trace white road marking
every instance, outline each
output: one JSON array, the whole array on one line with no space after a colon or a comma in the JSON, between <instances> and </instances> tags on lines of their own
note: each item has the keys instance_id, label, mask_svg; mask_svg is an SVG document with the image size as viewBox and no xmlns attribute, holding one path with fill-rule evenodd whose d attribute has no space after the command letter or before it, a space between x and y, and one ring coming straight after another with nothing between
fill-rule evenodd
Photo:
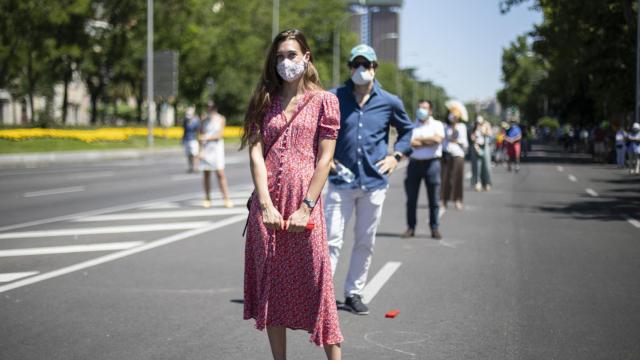
<instances>
[{"instance_id":1,"label":"white road marking","mask_svg":"<svg viewBox=\"0 0 640 360\"><path fill-rule=\"evenodd\" d=\"M363 303L368 304L375 297L378 292L391 277L396 270L401 266L402 262L387 262L376 274L366 285L362 292Z\"/></svg>"},{"instance_id":2,"label":"white road marking","mask_svg":"<svg viewBox=\"0 0 640 360\"><path fill-rule=\"evenodd\" d=\"M577 178L574 175L570 174L569 176L568 174L568 179L573 182L577 182Z\"/></svg>"},{"instance_id":3,"label":"white road marking","mask_svg":"<svg viewBox=\"0 0 640 360\"><path fill-rule=\"evenodd\" d=\"M5 273L0 273L0 283L9 282L20 279L26 277L35 275L39 273L38 271L33 271L31 272L27 272Z\"/></svg>"},{"instance_id":4,"label":"white road marking","mask_svg":"<svg viewBox=\"0 0 640 360\"><path fill-rule=\"evenodd\" d=\"M242 221L246 218L246 215L239 215L215 222L200 228L187 231L154 241L147 243L144 245L129 249L110 254L63 268L5 285L0 287L0 293L32 284L67 274L112 261L168 244L179 241L210 231Z\"/></svg>"},{"instance_id":5,"label":"white road marking","mask_svg":"<svg viewBox=\"0 0 640 360\"><path fill-rule=\"evenodd\" d=\"M201 180L202 177L196 174L180 174L178 175L173 175L170 177L171 181L175 181L194 180Z\"/></svg>"},{"instance_id":6,"label":"white road marking","mask_svg":"<svg viewBox=\"0 0 640 360\"><path fill-rule=\"evenodd\" d=\"M34 197L60 194L76 192L80 192L85 190L85 186L74 186L72 187L58 188L39 191L31 192L24 193L23 196L28 198L30 197Z\"/></svg>"},{"instance_id":7,"label":"white road marking","mask_svg":"<svg viewBox=\"0 0 640 360\"><path fill-rule=\"evenodd\" d=\"M564 168L561 166L557 166L557 171L562 172L564 171Z\"/></svg>"},{"instance_id":8,"label":"white road marking","mask_svg":"<svg viewBox=\"0 0 640 360\"><path fill-rule=\"evenodd\" d=\"M107 177L111 177L115 175L115 171L102 171L104 172L83 173L78 174L74 175L69 175L67 178L71 180L83 180L101 178Z\"/></svg>"},{"instance_id":9,"label":"white road marking","mask_svg":"<svg viewBox=\"0 0 640 360\"><path fill-rule=\"evenodd\" d=\"M598 197L600 195L597 192L590 188L586 188L585 190L590 196L594 197Z\"/></svg>"},{"instance_id":10,"label":"white road marking","mask_svg":"<svg viewBox=\"0 0 640 360\"><path fill-rule=\"evenodd\" d=\"M115 212L138 208L161 202L168 202L188 200L201 197L201 192L196 193L182 194L158 199L141 201L130 204L120 205L94 210L59 216L38 220L36 220L0 227L0 232L15 229L39 225L61 221L65 221L81 217L88 216L98 215L106 213ZM241 192L253 188L252 184L243 184L233 187ZM221 198L221 193L214 193L213 197ZM234 195L233 190L231 190L232 197Z\"/></svg>"},{"instance_id":11,"label":"white road marking","mask_svg":"<svg viewBox=\"0 0 640 360\"><path fill-rule=\"evenodd\" d=\"M87 222L110 221L133 220L164 219L182 218L191 217L198 217L215 216L244 214L249 211L243 207L236 207L234 208L223 208L191 210L166 211L158 212L119 213L119 214L92 216L73 220L76 222Z\"/></svg>"},{"instance_id":12,"label":"white road marking","mask_svg":"<svg viewBox=\"0 0 640 360\"><path fill-rule=\"evenodd\" d=\"M141 241L134 241L132 242L120 242L95 244L63 246L50 247L28 248L20 249L0 250L0 257L28 256L37 255L62 254L71 253L104 251L125 250L145 243Z\"/></svg>"},{"instance_id":13,"label":"white road marking","mask_svg":"<svg viewBox=\"0 0 640 360\"><path fill-rule=\"evenodd\" d=\"M623 214L622 213L622 217L626 219L629 223L635 227L640 229L640 221L639 221L635 219L630 216Z\"/></svg>"},{"instance_id":14,"label":"white road marking","mask_svg":"<svg viewBox=\"0 0 640 360\"><path fill-rule=\"evenodd\" d=\"M180 208L180 205L173 203L166 202L164 203L158 203L147 205L149 206L140 207L140 209L144 209L148 210L155 209L175 209Z\"/></svg>"},{"instance_id":15,"label":"white road marking","mask_svg":"<svg viewBox=\"0 0 640 360\"><path fill-rule=\"evenodd\" d=\"M50 230L17 232L4 233L0 234L0 239L36 238L60 236L87 235L124 233L135 232L143 232L192 229L208 225L211 222L203 221L197 222L169 223L152 224L104 227L82 228L77 228Z\"/></svg>"}]
</instances>

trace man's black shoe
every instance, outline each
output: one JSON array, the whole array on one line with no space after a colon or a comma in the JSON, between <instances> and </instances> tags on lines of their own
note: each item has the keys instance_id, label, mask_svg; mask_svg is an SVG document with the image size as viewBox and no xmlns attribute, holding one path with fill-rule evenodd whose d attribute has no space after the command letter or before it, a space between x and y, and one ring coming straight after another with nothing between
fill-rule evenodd
<instances>
[{"instance_id":1,"label":"man's black shoe","mask_svg":"<svg viewBox=\"0 0 640 360\"><path fill-rule=\"evenodd\" d=\"M438 230L439 229L433 229L431 233L432 238L438 240L442 239L442 236Z\"/></svg>"},{"instance_id":2,"label":"man's black shoe","mask_svg":"<svg viewBox=\"0 0 640 360\"><path fill-rule=\"evenodd\" d=\"M362 304L361 296L356 294L355 294L346 298L345 303L345 307L349 309L349 311L358 315L365 315L369 314L369 310L367 306L363 303Z\"/></svg>"}]
</instances>

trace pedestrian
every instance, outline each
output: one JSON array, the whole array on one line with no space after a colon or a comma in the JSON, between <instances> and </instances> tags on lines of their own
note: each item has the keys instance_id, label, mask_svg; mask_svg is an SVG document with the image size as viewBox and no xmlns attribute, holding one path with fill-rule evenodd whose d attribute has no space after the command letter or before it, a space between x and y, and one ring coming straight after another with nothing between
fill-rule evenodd
<instances>
[{"instance_id":1,"label":"pedestrian","mask_svg":"<svg viewBox=\"0 0 640 360\"><path fill-rule=\"evenodd\" d=\"M445 129L445 133L442 176L441 201L441 206L446 209L448 201L453 201L457 210L463 210L463 191L464 165L465 155L468 148L467 128L463 121L466 121L466 110L462 104L457 102L448 102L449 113L447 118L448 123Z\"/></svg>"},{"instance_id":2,"label":"pedestrian","mask_svg":"<svg viewBox=\"0 0 640 360\"><path fill-rule=\"evenodd\" d=\"M200 166L203 171L203 175L205 198L203 205L206 208L211 207L211 199L210 195L211 185L211 172L215 171L220 189L223 196L223 203L225 208L232 208L234 205L229 196L227 181L224 171L225 165L224 142L223 135L226 122L225 117L218 113L216 104L210 101L200 129Z\"/></svg>"},{"instance_id":3,"label":"pedestrian","mask_svg":"<svg viewBox=\"0 0 640 360\"><path fill-rule=\"evenodd\" d=\"M506 147L507 153L507 170L512 172L512 164L515 164L515 173L519 172L520 168L520 158L521 146L522 132L518 124L519 120L514 117L510 119L508 130L506 130L505 139L504 139Z\"/></svg>"},{"instance_id":4,"label":"pedestrian","mask_svg":"<svg viewBox=\"0 0 640 360\"><path fill-rule=\"evenodd\" d=\"M616 132L615 135L616 159L616 163L618 168L625 168L626 143L626 139L627 135L624 129L621 125Z\"/></svg>"},{"instance_id":5,"label":"pedestrian","mask_svg":"<svg viewBox=\"0 0 640 360\"><path fill-rule=\"evenodd\" d=\"M596 127L593 133L594 147L594 162L606 162L606 146L605 142L606 138L605 124L601 123L600 125Z\"/></svg>"},{"instance_id":6,"label":"pedestrian","mask_svg":"<svg viewBox=\"0 0 640 360\"><path fill-rule=\"evenodd\" d=\"M328 228L328 242L331 259L331 268L334 275L343 243L345 227L355 210L355 237L347 277L344 284L345 308L356 314L365 315L370 312L362 299L362 292L366 283L375 243L375 238L388 186L388 178L404 155L409 155L411 151L410 141L413 125L406 113L401 100L396 96L384 90L375 78L377 59L374 49L369 46L362 44L352 48L348 65L352 76L344 85L332 90L337 96L340 104L341 128L337 141L335 154L336 166L347 169L354 176L346 177L336 174L331 176L326 198L325 211ZM388 154L388 142L390 126L394 126L398 133L392 154Z\"/></svg>"},{"instance_id":7,"label":"pedestrian","mask_svg":"<svg viewBox=\"0 0 640 360\"><path fill-rule=\"evenodd\" d=\"M631 150L630 165L630 174L640 174L640 123L636 122L632 124L631 132L627 135L630 143Z\"/></svg>"},{"instance_id":8,"label":"pedestrian","mask_svg":"<svg viewBox=\"0 0 640 360\"><path fill-rule=\"evenodd\" d=\"M334 95L322 90L311 51L302 32L295 29L282 31L274 39L269 49L260 80L251 98L246 114L241 147L249 147L252 178L256 189L250 199L245 254L244 297L244 320L255 319L257 330L266 328L274 360L286 359L286 329L301 329L310 333L310 340L319 346L323 346L328 360L340 359L343 338L339 327L328 249L326 245L326 228L320 194L326 182L334 152L340 118L338 101Z\"/></svg>"},{"instance_id":9,"label":"pedestrian","mask_svg":"<svg viewBox=\"0 0 640 360\"><path fill-rule=\"evenodd\" d=\"M433 117L431 102L427 100L420 100L416 114L417 118L411 139L412 153L411 153L404 183L406 198L407 230L403 233L402 238L415 237L417 204L420 187L423 180L426 186L429 209L429 224L431 231L431 237L435 239L441 239L442 235L439 231L439 201L441 178L441 167L440 160L442 156L442 144L445 134L444 125Z\"/></svg>"},{"instance_id":10,"label":"pedestrian","mask_svg":"<svg viewBox=\"0 0 640 360\"><path fill-rule=\"evenodd\" d=\"M200 126L200 120L195 114L195 108L192 106L187 107L183 121L183 131L182 144L184 148L188 163L188 168L187 172L190 173L198 172L198 159L199 149L198 134Z\"/></svg>"},{"instance_id":11,"label":"pedestrian","mask_svg":"<svg viewBox=\"0 0 640 360\"><path fill-rule=\"evenodd\" d=\"M478 116L470 135L471 143L470 147L472 171L471 186L476 191L489 191L491 188L491 142L492 134L490 124L486 122L482 116Z\"/></svg>"}]
</instances>

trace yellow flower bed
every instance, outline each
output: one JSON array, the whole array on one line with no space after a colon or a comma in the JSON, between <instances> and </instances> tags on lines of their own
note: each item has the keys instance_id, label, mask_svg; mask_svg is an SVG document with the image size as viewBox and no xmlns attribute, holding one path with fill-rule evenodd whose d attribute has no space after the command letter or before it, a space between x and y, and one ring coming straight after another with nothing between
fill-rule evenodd
<instances>
[{"instance_id":1,"label":"yellow flower bed","mask_svg":"<svg viewBox=\"0 0 640 360\"><path fill-rule=\"evenodd\" d=\"M39 138L70 139L74 139L89 143L100 141L124 141L133 136L147 136L147 128L102 128L91 130L74 130L33 128L31 129L12 129L0 130L0 139L6 139L16 141ZM171 139L181 139L183 135L183 127L172 127L170 128L154 128L153 133L154 137L161 137ZM227 126L224 130L224 138L239 137L242 135L242 128L235 126Z\"/></svg>"}]
</instances>

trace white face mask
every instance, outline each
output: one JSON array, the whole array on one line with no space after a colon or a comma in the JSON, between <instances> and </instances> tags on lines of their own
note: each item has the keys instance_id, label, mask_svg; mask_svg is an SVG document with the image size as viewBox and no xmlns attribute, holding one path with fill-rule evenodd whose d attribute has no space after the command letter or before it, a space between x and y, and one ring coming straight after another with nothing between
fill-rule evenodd
<instances>
[{"instance_id":1,"label":"white face mask","mask_svg":"<svg viewBox=\"0 0 640 360\"><path fill-rule=\"evenodd\" d=\"M287 82L291 82L296 80L300 78L303 74L306 68L306 62L304 61L297 63L289 59L285 59L277 65L277 71L283 80Z\"/></svg>"},{"instance_id":2,"label":"white face mask","mask_svg":"<svg viewBox=\"0 0 640 360\"><path fill-rule=\"evenodd\" d=\"M374 75L369 71L362 66L361 66L356 69L351 78L354 83L358 85L366 85L370 83L374 79Z\"/></svg>"},{"instance_id":3,"label":"white face mask","mask_svg":"<svg viewBox=\"0 0 640 360\"><path fill-rule=\"evenodd\" d=\"M416 112L416 115L418 119L422 121L426 121L429 117L429 110L427 110L423 108L418 108Z\"/></svg>"}]
</instances>

